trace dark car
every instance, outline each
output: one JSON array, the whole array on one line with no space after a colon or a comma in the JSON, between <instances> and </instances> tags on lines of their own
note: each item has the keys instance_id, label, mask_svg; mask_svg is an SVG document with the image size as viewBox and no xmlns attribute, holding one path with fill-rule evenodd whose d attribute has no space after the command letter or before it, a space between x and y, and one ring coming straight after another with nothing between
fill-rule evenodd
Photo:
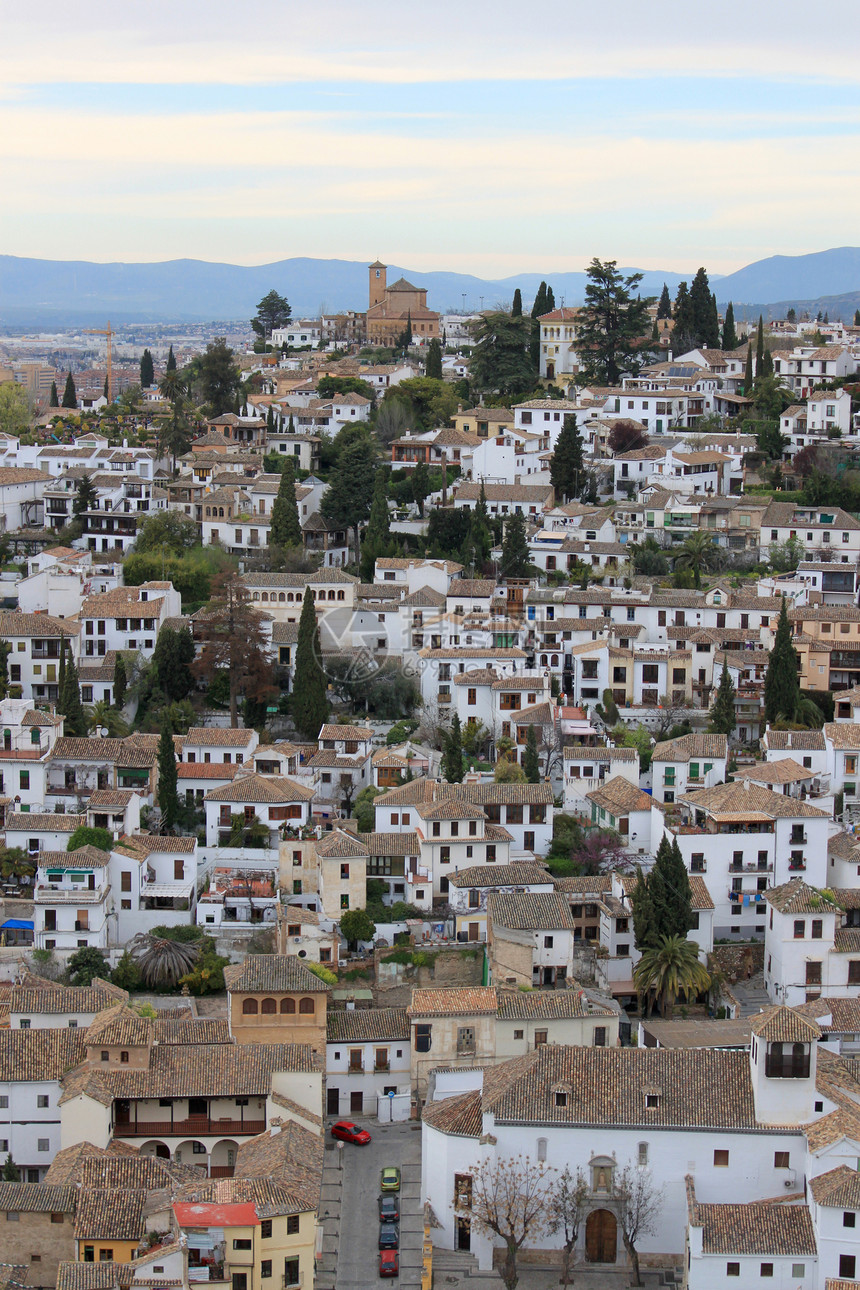
<instances>
[{"instance_id":1,"label":"dark car","mask_svg":"<svg viewBox=\"0 0 860 1290\"><path fill-rule=\"evenodd\" d=\"M397 1250L399 1247L399 1229L396 1223L385 1221L380 1222L378 1248L381 1250Z\"/></svg>"},{"instance_id":2,"label":"dark car","mask_svg":"<svg viewBox=\"0 0 860 1290\"><path fill-rule=\"evenodd\" d=\"M338 1122L331 1127L331 1136L335 1139L360 1145L368 1145L371 1141L371 1136L368 1131L351 1122Z\"/></svg>"},{"instance_id":3,"label":"dark car","mask_svg":"<svg viewBox=\"0 0 860 1290\"><path fill-rule=\"evenodd\" d=\"M379 1273L380 1277L395 1277L399 1275L399 1267L398 1252L395 1250L390 1250L386 1249L381 1251L379 1255Z\"/></svg>"},{"instance_id":4,"label":"dark car","mask_svg":"<svg viewBox=\"0 0 860 1290\"><path fill-rule=\"evenodd\" d=\"M379 1206L379 1215L380 1221L399 1222L399 1198L395 1195L381 1195L378 1202Z\"/></svg>"}]
</instances>

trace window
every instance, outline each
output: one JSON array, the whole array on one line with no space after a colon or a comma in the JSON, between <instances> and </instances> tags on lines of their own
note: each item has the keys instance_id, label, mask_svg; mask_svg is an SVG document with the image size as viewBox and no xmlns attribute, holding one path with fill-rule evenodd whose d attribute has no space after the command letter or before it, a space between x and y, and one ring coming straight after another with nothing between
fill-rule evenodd
<instances>
[{"instance_id":1,"label":"window","mask_svg":"<svg viewBox=\"0 0 860 1290\"><path fill-rule=\"evenodd\" d=\"M822 965L820 961L807 961L805 966L806 970L805 977L805 985L821 986L822 981Z\"/></svg>"},{"instance_id":2,"label":"window","mask_svg":"<svg viewBox=\"0 0 860 1290\"><path fill-rule=\"evenodd\" d=\"M856 1213L852 1211L843 1211L843 1227L850 1228L854 1228L856 1225Z\"/></svg>"},{"instance_id":3,"label":"window","mask_svg":"<svg viewBox=\"0 0 860 1290\"><path fill-rule=\"evenodd\" d=\"M39 1138L37 1141L37 1148L38 1152L48 1152L50 1149L50 1142L48 1138Z\"/></svg>"},{"instance_id":4,"label":"window","mask_svg":"<svg viewBox=\"0 0 860 1290\"><path fill-rule=\"evenodd\" d=\"M44 1094L39 1094L37 1097L37 1107L41 1109L47 1108L49 1105L49 1096Z\"/></svg>"},{"instance_id":5,"label":"window","mask_svg":"<svg viewBox=\"0 0 860 1290\"><path fill-rule=\"evenodd\" d=\"M534 1031L534 1044L535 1048L545 1045L548 1040L548 1031L544 1029Z\"/></svg>"},{"instance_id":6,"label":"window","mask_svg":"<svg viewBox=\"0 0 860 1290\"><path fill-rule=\"evenodd\" d=\"M794 921L793 926L793 935L794 939L803 939L805 936L805 920L799 919Z\"/></svg>"},{"instance_id":7,"label":"window","mask_svg":"<svg viewBox=\"0 0 860 1290\"><path fill-rule=\"evenodd\" d=\"M457 1033L457 1051L458 1055L467 1055L475 1053L475 1031L474 1027L468 1026L466 1027L459 1027Z\"/></svg>"},{"instance_id":8,"label":"window","mask_svg":"<svg viewBox=\"0 0 860 1290\"><path fill-rule=\"evenodd\" d=\"M606 1047L607 1033L607 1028L602 1026L594 1028L594 1046Z\"/></svg>"},{"instance_id":9,"label":"window","mask_svg":"<svg viewBox=\"0 0 860 1290\"><path fill-rule=\"evenodd\" d=\"M50 1220L52 1224L62 1224L64 1221L64 1214L61 1212L52 1212Z\"/></svg>"},{"instance_id":10,"label":"window","mask_svg":"<svg viewBox=\"0 0 860 1290\"><path fill-rule=\"evenodd\" d=\"M568 1102L568 1095L566 1091L556 1091L554 1095L554 1103L557 1108L563 1108L567 1106Z\"/></svg>"},{"instance_id":11,"label":"window","mask_svg":"<svg viewBox=\"0 0 860 1290\"><path fill-rule=\"evenodd\" d=\"M430 1052L431 1047L432 1025L425 1023L417 1023L415 1029L415 1052Z\"/></svg>"},{"instance_id":12,"label":"window","mask_svg":"<svg viewBox=\"0 0 860 1290\"><path fill-rule=\"evenodd\" d=\"M714 1152L714 1157L713 1159L714 1167L721 1168L728 1168L729 1164L729 1150L717 1149Z\"/></svg>"},{"instance_id":13,"label":"window","mask_svg":"<svg viewBox=\"0 0 860 1290\"><path fill-rule=\"evenodd\" d=\"M763 1278L772 1278L774 1274L774 1264L769 1262L767 1263L761 1263L760 1268L760 1276Z\"/></svg>"},{"instance_id":14,"label":"window","mask_svg":"<svg viewBox=\"0 0 860 1290\"><path fill-rule=\"evenodd\" d=\"M840 1255L839 1262L839 1278L850 1280L855 1278L856 1264L856 1257L853 1255Z\"/></svg>"},{"instance_id":15,"label":"window","mask_svg":"<svg viewBox=\"0 0 860 1290\"><path fill-rule=\"evenodd\" d=\"M18 1212L14 1211L7 1211L6 1216L6 1222L19 1222L19 1216Z\"/></svg>"},{"instance_id":16,"label":"window","mask_svg":"<svg viewBox=\"0 0 860 1290\"><path fill-rule=\"evenodd\" d=\"M251 1238L233 1238L233 1249L241 1251L250 1251L252 1247L252 1242Z\"/></svg>"},{"instance_id":17,"label":"window","mask_svg":"<svg viewBox=\"0 0 860 1290\"><path fill-rule=\"evenodd\" d=\"M121 1050L120 1055L120 1062L123 1064L129 1064L129 1052L126 1050Z\"/></svg>"},{"instance_id":18,"label":"window","mask_svg":"<svg viewBox=\"0 0 860 1290\"><path fill-rule=\"evenodd\" d=\"M554 939L552 935L544 935L544 948L553 948L554 943Z\"/></svg>"},{"instance_id":19,"label":"window","mask_svg":"<svg viewBox=\"0 0 860 1290\"><path fill-rule=\"evenodd\" d=\"M261 1260L261 1278L271 1278L272 1274L272 1259Z\"/></svg>"},{"instance_id":20,"label":"window","mask_svg":"<svg viewBox=\"0 0 860 1290\"><path fill-rule=\"evenodd\" d=\"M860 960L849 960L848 965L848 984L860 985Z\"/></svg>"},{"instance_id":21,"label":"window","mask_svg":"<svg viewBox=\"0 0 860 1290\"><path fill-rule=\"evenodd\" d=\"M121 892L131 892L132 888L131 879L132 879L132 875L130 871L121 871Z\"/></svg>"},{"instance_id":22,"label":"window","mask_svg":"<svg viewBox=\"0 0 860 1290\"><path fill-rule=\"evenodd\" d=\"M287 1216L287 1235L295 1235L299 1233L300 1225L300 1219L299 1215L296 1214Z\"/></svg>"},{"instance_id":23,"label":"window","mask_svg":"<svg viewBox=\"0 0 860 1290\"><path fill-rule=\"evenodd\" d=\"M774 1154L774 1168L781 1169L788 1169L790 1166L789 1162L790 1154L788 1151L776 1151Z\"/></svg>"},{"instance_id":24,"label":"window","mask_svg":"<svg viewBox=\"0 0 860 1290\"><path fill-rule=\"evenodd\" d=\"M524 1030L520 1029L515 1029L513 1036L515 1040L522 1040L524 1037Z\"/></svg>"},{"instance_id":25,"label":"window","mask_svg":"<svg viewBox=\"0 0 860 1290\"><path fill-rule=\"evenodd\" d=\"M648 1165L648 1145L645 1141L638 1144L638 1163L641 1168Z\"/></svg>"},{"instance_id":26,"label":"window","mask_svg":"<svg viewBox=\"0 0 860 1290\"><path fill-rule=\"evenodd\" d=\"M30 772L26 770L20 770L20 786L21 790L29 790L30 786Z\"/></svg>"},{"instance_id":27,"label":"window","mask_svg":"<svg viewBox=\"0 0 860 1290\"><path fill-rule=\"evenodd\" d=\"M244 999L242 1006L242 1011L243 1015L256 1015L258 1012L258 1002L254 999Z\"/></svg>"},{"instance_id":28,"label":"window","mask_svg":"<svg viewBox=\"0 0 860 1290\"><path fill-rule=\"evenodd\" d=\"M285 1259L284 1266L284 1287L298 1285L300 1275L298 1258Z\"/></svg>"}]
</instances>

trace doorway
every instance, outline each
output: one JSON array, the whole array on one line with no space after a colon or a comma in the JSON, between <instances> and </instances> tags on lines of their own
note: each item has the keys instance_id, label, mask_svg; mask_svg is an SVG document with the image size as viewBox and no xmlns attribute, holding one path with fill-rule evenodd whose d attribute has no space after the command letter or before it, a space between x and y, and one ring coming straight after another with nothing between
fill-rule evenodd
<instances>
[{"instance_id":1,"label":"doorway","mask_svg":"<svg viewBox=\"0 0 860 1290\"><path fill-rule=\"evenodd\" d=\"M327 1114L338 1116L340 1109L340 1094L338 1088L329 1087L327 1090Z\"/></svg>"},{"instance_id":2,"label":"doorway","mask_svg":"<svg viewBox=\"0 0 860 1290\"><path fill-rule=\"evenodd\" d=\"M350 1112L353 1114L361 1114L363 1111L363 1093L360 1091L351 1091L350 1096Z\"/></svg>"},{"instance_id":3,"label":"doorway","mask_svg":"<svg viewBox=\"0 0 860 1290\"><path fill-rule=\"evenodd\" d=\"M586 1224L586 1261L594 1263L615 1264L617 1257L617 1223L614 1213L605 1209L600 1209L592 1212L588 1217Z\"/></svg>"},{"instance_id":4,"label":"doorway","mask_svg":"<svg viewBox=\"0 0 860 1290\"><path fill-rule=\"evenodd\" d=\"M456 1219L455 1242L455 1249L462 1251L469 1252L471 1248L471 1233L470 1218L459 1216Z\"/></svg>"},{"instance_id":5,"label":"doorway","mask_svg":"<svg viewBox=\"0 0 860 1290\"><path fill-rule=\"evenodd\" d=\"M468 927L468 940L471 942L477 942L479 939L479 922L469 922Z\"/></svg>"}]
</instances>

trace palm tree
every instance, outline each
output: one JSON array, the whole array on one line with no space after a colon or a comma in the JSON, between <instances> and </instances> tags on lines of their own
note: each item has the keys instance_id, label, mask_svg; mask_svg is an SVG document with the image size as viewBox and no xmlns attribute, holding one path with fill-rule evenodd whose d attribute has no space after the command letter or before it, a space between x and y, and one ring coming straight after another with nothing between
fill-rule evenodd
<instances>
[{"instance_id":1,"label":"palm tree","mask_svg":"<svg viewBox=\"0 0 860 1290\"><path fill-rule=\"evenodd\" d=\"M696 943L681 936L661 937L656 947L646 948L634 970L634 981L640 998L648 999L652 994L659 1003L662 1017L670 1018L676 997L695 995L708 988L710 981L709 975L704 965L699 962L699 948Z\"/></svg>"},{"instance_id":2,"label":"palm tree","mask_svg":"<svg viewBox=\"0 0 860 1290\"><path fill-rule=\"evenodd\" d=\"M101 727L107 729L109 737L125 737L129 731L128 725L118 710L110 706L106 700L102 699L97 701L86 710L88 730L96 730Z\"/></svg>"},{"instance_id":3,"label":"palm tree","mask_svg":"<svg viewBox=\"0 0 860 1290\"><path fill-rule=\"evenodd\" d=\"M775 729L788 728L802 728L821 729L825 723L825 715L812 699L799 694L793 710L790 714L780 713L774 725Z\"/></svg>"},{"instance_id":4,"label":"palm tree","mask_svg":"<svg viewBox=\"0 0 860 1290\"><path fill-rule=\"evenodd\" d=\"M693 572L696 590L700 589L702 572L716 567L719 560L719 551L714 542L712 535L706 531L698 529L687 537L675 562L675 568L689 569Z\"/></svg>"},{"instance_id":5,"label":"palm tree","mask_svg":"<svg viewBox=\"0 0 860 1290\"><path fill-rule=\"evenodd\" d=\"M178 941L150 933L138 933L128 945L128 951L139 968L144 981L150 987L175 987L192 968L200 953L200 944L196 942Z\"/></svg>"}]
</instances>

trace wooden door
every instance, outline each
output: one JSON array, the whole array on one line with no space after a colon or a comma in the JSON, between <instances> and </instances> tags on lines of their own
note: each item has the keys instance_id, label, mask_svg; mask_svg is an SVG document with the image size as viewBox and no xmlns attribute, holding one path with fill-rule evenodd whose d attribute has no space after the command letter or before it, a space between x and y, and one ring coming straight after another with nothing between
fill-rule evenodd
<instances>
[{"instance_id":1,"label":"wooden door","mask_svg":"<svg viewBox=\"0 0 860 1290\"><path fill-rule=\"evenodd\" d=\"M339 1115L340 1105L340 1093L338 1088L327 1087L327 1113L330 1115Z\"/></svg>"},{"instance_id":2,"label":"wooden door","mask_svg":"<svg viewBox=\"0 0 860 1290\"><path fill-rule=\"evenodd\" d=\"M477 942L479 939L479 924L476 922L470 922L468 925L468 940L471 942Z\"/></svg>"},{"instance_id":3,"label":"wooden door","mask_svg":"<svg viewBox=\"0 0 860 1290\"><path fill-rule=\"evenodd\" d=\"M596 1263L615 1263L617 1255L617 1222L614 1214L610 1210L600 1209L592 1212L588 1217L586 1224L586 1261Z\"/></svg>"},{"instance_id":4,"label":"wooden door","mask_svg":"<svg viewBox=\"0 0 860 1290\"><path fill-rule=\"evenodd\" d=\"M359 1091L350 1091L350 1112L353 1114L361 1114L363 1111L363 1093Z\"/></svg>"}]
</instances>

